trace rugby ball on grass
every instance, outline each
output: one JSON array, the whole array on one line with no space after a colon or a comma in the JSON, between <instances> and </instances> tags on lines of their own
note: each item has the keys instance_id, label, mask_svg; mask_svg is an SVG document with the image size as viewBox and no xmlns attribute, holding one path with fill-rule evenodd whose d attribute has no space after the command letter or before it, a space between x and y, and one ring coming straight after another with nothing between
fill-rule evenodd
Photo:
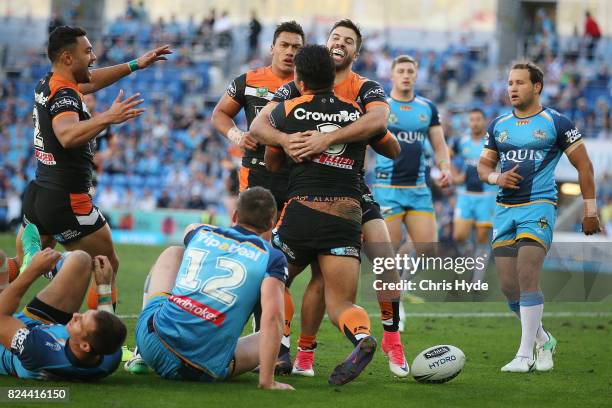
<instances>
[{"instance_id":1,"label":"rugby ball on grass","mask_svg":"<svg viewBox=\"0 0 612 408\"><path fill-rule=\"evenodd\" d=\"M457 347L450 345L438 345L426 349L419 353L412 364L411 371L413 376L417 382L426 383L442 383L450 381L458 375L464 367L465 359L464 353Z\"/></svg>"}]
</instances>

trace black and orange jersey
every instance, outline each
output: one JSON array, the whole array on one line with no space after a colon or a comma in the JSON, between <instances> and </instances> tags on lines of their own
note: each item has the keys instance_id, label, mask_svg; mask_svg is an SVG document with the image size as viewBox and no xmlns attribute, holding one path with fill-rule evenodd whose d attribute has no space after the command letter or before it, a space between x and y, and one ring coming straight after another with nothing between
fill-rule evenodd
<instances>
[{"instance_id":1,"label":"black and orange jersey","mask_svg":"<svg viewBox=\"0 0 612 408\"><path fill-rule=\"evenodd\" d=\"M35 90L35 106L33 111L35 155L38 161L36 173L36 183L47 188L72 192L87 192L92 185L92 177L94 166L93 159L96 149L96 142L94 138L84 145L72 148L63 148L53 131L52 120L68 113L77 113L80 121L91 119L90 115L79 91L78 85L52 72L46 75L38 84Z\"/></svg>"},{"instance_id":2,"label":"black and orange jersey","mask_svg":"<svg viewBox=\"0 0 612 408\"><path fill-rule=\"evenodd\" d=\"M289 159L289 185L287 198L305 196L350 197L360 199L362 194L359 182L361 170L364 164L367 142L362 142L332 145L324 152L303 163L295 163ZM311 130L317 130L322 133L331 132L339 128L344 127L358 120L362 113L360 106L356 102L338 96L330 92L313 95L304 95L289 101L285 101L276 106L270 116L270 122L275 128L289 134Z\"/></svg>"},{"instance_id":3,"label":"black and orange jersey","mask_svg":"<svg viewBox=\"0 0 612 408\"><path fill-rule=\"evenodd\" d=\"M229 96L244 109L248 127L250 128L252 122L265 105L273 98L274 94L278 88L287 82L287 78L280 78L273 73L271 66L267 66L246 72L233 80L228 87L226 91L227 95ZM246 167L257 167L265 166L264 161L265 146L261 145L254 151L246 148L242 160L242 165Z\"/></svg>"},{"instance_id":4,"label":"black and orange jersey","mask_svg":"<svg viewBox=\"0 0 612 408\"><path fill-rule=\"evenodd\" d=\"M359 75L351 71L346 79L334 86L334 94L345 99L357 102L361 107L364 112L373 106L380 105L388 106L386 95L384 90L379 83ZM280 102L302 96L294 80L278 88L273 97L273 102Z\"/></svg>"}]
</instances>

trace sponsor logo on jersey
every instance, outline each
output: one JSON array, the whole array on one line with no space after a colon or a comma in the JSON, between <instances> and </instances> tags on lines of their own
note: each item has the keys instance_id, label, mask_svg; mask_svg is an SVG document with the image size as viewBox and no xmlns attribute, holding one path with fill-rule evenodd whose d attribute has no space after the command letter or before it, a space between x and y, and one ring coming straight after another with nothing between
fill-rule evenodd
<instances>
[{"instance_id":1,"label":"sponsor logo on jersey","mask_svg":"<svg viewBox=\"0 0 612 408\"><path fill-rule=\"evenodd\" d=\"M409 105L401 105L400 108L401 111L408 111L412 110L412 107Z\"/></svg>"},{"instance_id":2,"label":"sponsor logo on jersey","mask_svg":"<svg viewBox=\"0 0 612 408\"><path fill-rule=\"evenodd\" d=\"M575 128L565 132L566 139L568 144L572 144L581 137L581 133L579 132L577 128Z\"/></svg>"},{"instance_id":3,"label":"sponsor logo on jersey","mask_svg":"<svg viewBox=\"0 0 612 408\"><path fill-rule=\"evenodd\" d=\"M236 81L232 81L229 86L227 90L227 94L231 97L235 97L236 96L237 88L235 82Z\"/></svg>"},{"instance_id":4,"label":"sponsor logo on jersey","mask_svg":"<svg viewBox=\"0 0 612 408\"><path fill-rule=\"evenodd\" d=\"M388 122L392 124L396 124L398 121L398 120L397 116L393 113L392 112L389 116Z\"/></svg>"},{"instance_id":5,"label":"sponsor logo on jersey","mask_svg":"<svg viewBox=\"0 0 612 408\"><path fill-rule=\"evenodd\" d=\"M24 350L25 345L24 344L26 339L30 332L27 328L23 327L16 331L12 339L11 344L11 349L18 354L21 354Z\"/></svg>"},{"instance_id":6,"label":"sponsor logo on jersey","mask_svg":"<svg viewBox=\"0 0 612 408\"><path fill-rule=\"evenodd\" d=\"M266 96L268 92L268 88L266 87L258 87L256 90L256 96L261 97L262 97Z\"/></svg>"},{"instance_id":7,"label":"sponsor logo on jersey","mask_svg":"<svg viewBox=\"0 0 612 408\"><path fill-rule=\"evenodd\" d=\"M541 130L535 130L533 133L534 138L538 140L545 140L547 135L545 134L547 133Z\"/></svg>"},{"instance_id":8,"label":"sponsor logo on jersey","mask_svg":"<svg viewBox=\"0 0 612 408\"><path fill-rule=\"evenodd\" d=\"M365 100L372 98L386 98L386 96L383 88L379 86L378 86L366 92L363 98Z\"/></svg>"},{"instance_id":9,"label":"sponsor logo on jersey","mask_svg":"<svg viewBox=\"0 0 612 408\"><path fill-rule=\"evenodd\" d=\"M337 113L333 113L311 112L301 107L294 110L294 117L298 120L312 120L319 121L342 122L353 122L359 119L360 113L356 111L350 113L347 111L341 111Z\"/></svg>"},{"instance_id":10,"label":"sponsor logo on jersey","mask_svg":"<svg viewBox=\"0 0 612 408\"><path fill-rule=\"evenodd\" d=\"M400 131L395 134L396 139L399 141L407 143L423 142L425 140L425 136L422 132L404 131Z\"/></svg>"},{"instance_id":11,"label":"sponsor logo on jersey","mask_svg":"<svg viewBox=\"0 0 612 408\"><path fill-rule=\"evenodd\" d=\"M499 133L497 137L498 142L503 143L507 140L508 140L509 134L509 132L507 131L503 131Z\"/></svg>"},{"instance_id":12,"label":"sponsor logo on jersey","mask_svg":"<svg viewBox=\"0 0 612 408\"><path fill-rule=\"evenodd\" d=\"M420 114L419 116L419 120L422 122L426 122L427 120L427 115L423 114Z\"/></svg>"},{"instance_id":13,"label":"sponsor logo on jersey","mask_svg":"<svg viewBox=\"0 0 612 408\"><path fill-rule=\"evenodd\" d=\"M424 358L429 359L436 358L445 354L449 352L451 348L444 346L427 351L428 352L424 353Z\"/></svg>"},{"instance_id":14,"label":"sponsor logo on jersey","mask_svg":"<svg viewBox=\"0 0 612 408\"><path fill-rule=\"evenodd\" d=\"M526 125L530 123L530 120L528 119L525 119L521 120L517 120L516 123L517 126Z\"/></svg>"},{"instance_id":15,"label":"sponsor logo on jersey","mask_svg":"<svg viewBox=\"0 0 612 408\"><path fill-rule=\"evenodd\" d=\"M49 97L44 95L41 91L40 93L35 93L35 102L41 105L46 105L49 99Z\"/></svg>"},{"instance_id":16,"label":"sponsor logo on jersey","mask_svg":"<svg viewBox=\"0 0 612 408\"><path fill-rule=\"evenodd\" d=\"M332 155L324 153L313 159L313 162L333 167L345 169L349 170L353 169L355 162L356 161L350 158L337 155Z\"/></svg>"},{"instance_id":17,"label":"sponsor logo on jersey","mask_svg":"<svg viewBox=\"0 0 612 408\"><path fill-rule=\"evenodd\" d=\"M171 296L168 300L183 310L195 316L212 323L218 327L221 326L225 319L225 314L205 304L199 302L187 296Z\"/></svg>"},{"instance_id":18,"label":"sponsor logo on jersey","mask_svg":"<svg viewBox=\"0 0 612 408\"><path fill-rule=\"evenodd\" d=\"M262 251L253 247L251 247L249 243L230 242L220 239L212 233L206 233L198 236L199 241L206 246L214 248L227 253L236 254L251 260L256 261L261 257Z\"/></svg>"},{"instance_id":19,"label":"sponsor logo on jersey","mask_svg":"<svg viewBox=\"0 0 612 408\"><path fill-rule=\"evenodd\" d=\"M36 159L45 165L56 165L56 162L54 157L52 153L43 152L43 151L36 149L35 151L35 155Z\"/></svg>"},{"instance_id":20,"label":"sponsor logo on jersey","mask_svg":"<svg viewBox=\"0 0 612 408\"><path fill-rule=\"evenodd\" d=\"M61 350L61 345L55 342L51 342L47 341L45 342L45 346L46 346L53 351L57 351L56 352Z\"/></svg>"},{"instance_id":21,"label":"sponsor logo on jersey","mask_svg":"<svg viewBox=\"0 0 612 408\"><path fill-rule=\"evenodd\" d=\"M526 160L534 161L542 160L544 156L544 152L542 150L524 149L519 149L515 150L509 150L504 152L500 152L500 157L502 161L511 161L516 163L520 163Z\"/></svg>"},{"instance_id":22,"label":"sponsor logo on jersey","mask_svg":"<svg viewBox=\"0 0 612 408\"><path fill-rule=\"evenodd\" d=\"M55 102L51 105L50 110L51 114L57 113L56 112L56 111L62 108L69 107L73 107L77 109L80 109L80 104L78 100L71 96L64 96L55 100Z\"/></svg>"}]
</instances>

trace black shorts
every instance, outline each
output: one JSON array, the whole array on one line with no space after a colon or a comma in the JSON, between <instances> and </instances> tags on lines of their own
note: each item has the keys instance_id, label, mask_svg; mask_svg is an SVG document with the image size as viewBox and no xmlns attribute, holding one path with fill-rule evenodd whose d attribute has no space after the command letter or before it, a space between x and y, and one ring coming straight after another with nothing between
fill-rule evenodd
<instances>
[{"instance_id":1,"label":"black shorts","mask_svg":"<svg viewBox=\"0 0 612 408\"><path fill-rule=\"evenodd\" d=\"M372 194L368 191L365 195L364 193L360 201L362 212L362 218L361 223L362 225L374 219L379 219L384 220L381 213L380 209L380 205L375 201Z\"/></svg>"},{"instance_id":2,"label":"black shorts","mask_svg":"<svg viewBox=\"0 0 612 408\"><path fill-rule=\"evenodd\" d=\"M361 239L361 225L357 222L352 221L307 207L296 200L291 200L285 205L278 224L273 231L272 244L284 253L289 263L300 266L307 265L317 260L318 255L348 256L360 259Z\"/></svg>"},{"instance_id":3,"label":"black shorts","mask_svg":"<svg viewBox=\"0 0 612 408\"><path fill-rule=\"evenodd\" d=\"M23 201L23 224L32 223L37 227L41 235L52 235L55 240L62 244L73 242L97 231L106 224L106 220L93 204L91 196L87 193L72 193L64 191L48 189L40 186L33 181L29 183L25 191Z\"/></svg>"},{"instance_id":4,"label":"black shorts","mask_svg":"<svg viewBox=\"0 0 612 408\"><path fill-rule=\"evenodd\" d=\"M277 210L280 212L283 208L286 198L288 186L288 173L278 173L270 172L264 167L251 168L243 166L240 168L239 179L239 187L240 193L250 187L260 186L270 190L276 200L277 206Z\"/></svg>"}]
</instances>

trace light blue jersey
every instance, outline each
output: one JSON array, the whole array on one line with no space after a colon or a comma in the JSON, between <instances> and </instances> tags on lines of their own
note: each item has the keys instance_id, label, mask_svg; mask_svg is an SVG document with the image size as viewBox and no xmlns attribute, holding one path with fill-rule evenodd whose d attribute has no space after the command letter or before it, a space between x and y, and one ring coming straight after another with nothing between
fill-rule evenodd
<instances>
[{"instance_id":1,"label":"light blue jersey","mask_svg":"<svg viewBox=\"0 0 612 408\"><path fill-rule=\"evenodd\" d=\"M454 153L459 160L454 160L456 163L461 161L461 169L465 176L465 180L464 184L458 187L458 192L483 193L493 193L497 192L497 186L490 185L481 181L477 172L477 168L481 153L486 143L486 138L481 138L475 141L470 135L466 135L456 140L452 147Z\"/></svg>"},{"instance_id":2,"label":"light blue jersey","mask_svg":"<svg viewBox=\"0 0 612 408\"><path fill-rule=\"evenodd\" d=\"M540 113L524 118L517 118L513 112L502 115L497 118L490 124L485 148L494 151L498 155L501 167L501 173L507 171L518 165L518 172L524 179L520 181L518 190L510 189L500 189L497 198L498 203L513 205L543 200L555 204L557 200L557 193L554 170L563 152L569 153L582 142L582 136L569 119L551 108L544 108Z\"/></svg>"},{"instance_id":3,"label":"light blue jersey","mask_svg":"<svg viewBox=\"0 0 612 408\"><path fill-rule=\"evenodd\" d=\"M388 123L388 129L398 141L401 147L400 155L395 159L390 159L377 154L376 163L376 177L375 186L380 185L395 187L416 186L425 186L425 169L426 165L425 146L429 136L429 128L441 124L437 108L431 101L420 96L416 96L409 102L400 101L390 98L388 100L391 110Z\"/></svg>"},{"instance_id":4,"label":"light blue jersey","mask_svg":"<svg viewBox=\"0 0 612 408\"><path fill-rule=\"evenodd\" d=\"M230 228L219 228L211 226L202 226L187 236L185 250L174 288L170 296L153 304L156 311L152 321L154 331L167 349L184 361L208 374L213 380L227 377L229 364L233 358L237 342L254 307L260 301L260 291L263 280L268 277L273 277L285 282L287 274L287 263L284 255L254 233L238 226ZM171 357L162 359L146 347L153 349L158 345L148 344L143 337L143 322L138 321L137 340L145 361L153 366L161 376L177 379L177 371L174 363L166 365ZM146 307L140 320L146 319L150 311Z\"/></svg>"}]
</instances>

